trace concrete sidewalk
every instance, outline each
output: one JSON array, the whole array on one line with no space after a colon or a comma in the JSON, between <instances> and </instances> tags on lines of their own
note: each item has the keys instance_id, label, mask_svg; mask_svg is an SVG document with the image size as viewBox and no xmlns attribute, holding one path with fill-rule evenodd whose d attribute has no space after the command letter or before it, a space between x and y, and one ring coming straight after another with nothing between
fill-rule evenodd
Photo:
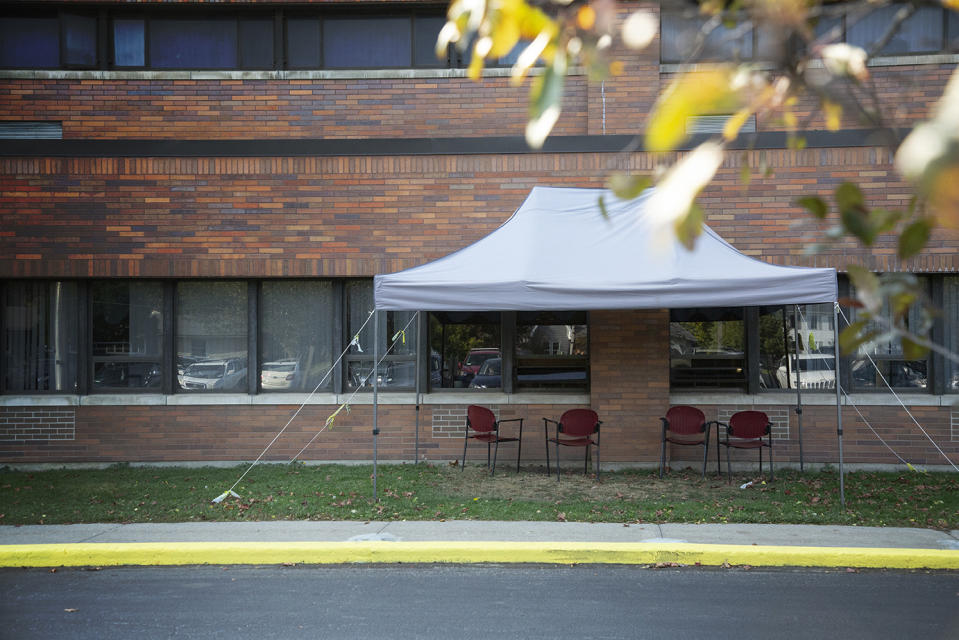
<instances>
[{"instance_id":1,"label":"concrete sidewalk","mask_svg":"<svg viewBox=\"0 0 959 640\"><path fill-rule=\"evenodd\" d=\"M787 566L959 569L959 530L948 532L914 528L881 528L840 526L738 524L733 525L569 523L551 522L434 521L366 522L273 521L267 522L151 524L105 524L0 526L0 567L214 564L300 564L445 562L462 563L580 563Z\"/></svg>"}]
</instances>

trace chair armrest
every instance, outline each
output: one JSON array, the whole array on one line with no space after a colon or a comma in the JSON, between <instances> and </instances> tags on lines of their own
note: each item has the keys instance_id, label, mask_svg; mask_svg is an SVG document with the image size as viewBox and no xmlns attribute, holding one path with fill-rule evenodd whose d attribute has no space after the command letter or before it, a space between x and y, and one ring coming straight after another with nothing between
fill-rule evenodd
<instances>
[{"instance_id":1,"label":"chair armrest","mask_svg":"<svg viewBox=\"0 0 959 640\"><path fill-rule=\"evenodd\" d=\"M519 422L519 430L520 438L522 435L524 418L514 418L510 419L503 419L498 421L500 424L508 422Z\"/></svg>"}]
</instances>

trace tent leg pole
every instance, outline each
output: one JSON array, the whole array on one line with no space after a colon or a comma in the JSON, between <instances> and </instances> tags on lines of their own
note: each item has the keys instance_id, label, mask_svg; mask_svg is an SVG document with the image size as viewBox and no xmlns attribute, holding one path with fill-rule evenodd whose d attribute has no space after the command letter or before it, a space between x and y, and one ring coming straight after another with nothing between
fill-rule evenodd
<instances>
[{"instance_id":1,"label":"tent leg pole","mask_svg":"<svg viewBox=\"0 0 959 640\"><path fill-rule=\"evenodd\" d=\"M374 309L374 338L372 371L371 374L373 378L373 500L377 501L377 438L379 433L378 422L378 370L379 348L379 312Z\"/></svg>"},{"instance_id":2,"label":"tent leg pole","mask_svg":"<svg viewBox=\"0 0 959 640\"><path fill-rule=\"evenodd\" d=\"M838 310L838 301L834 305L834 342L836 401L837 427L839 462L840 488L840 498L841 508L845 510L844 476L843 459L843 434L841 400L840 367L839 331Z\"/></svg>"},{"instance_id":3,"label":"tent leg pole","mask_svg":"<svg viewBox=\"0 0 959 640\"><path fill-rule=\"evenodd\" d=\"M421 332L420 327L422 316L422 312L415 312L417 314L416 331L415 376L414 382L416 394L414 448L414 465L418 464L419 456L419 433L420 419L421 367L420 358L422 351L420 343Z\"/></svg>"},{"instance_id":4,"label":"tent leg pole","mask_svg":"<svg viewBox=\"0 0 959 640\"><path fill-rule=\"evenodd\" d=\"M801 383L801 366L799 354L799 342L798 305L794 305L794 347L796 368L797 394L797 404L795 411L797 417L798 429L800 467L801 472L804 472L804 461L802 423L803 408L802 404ZM809 351L808 344L807 345L807 351Z\"/></svg>"}]
</instances>

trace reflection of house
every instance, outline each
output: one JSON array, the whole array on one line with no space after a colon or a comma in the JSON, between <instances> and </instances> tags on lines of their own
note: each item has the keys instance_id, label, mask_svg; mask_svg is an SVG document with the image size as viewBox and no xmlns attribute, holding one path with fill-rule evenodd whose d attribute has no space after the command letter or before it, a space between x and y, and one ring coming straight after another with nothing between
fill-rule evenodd
<instances>
[{"instance_id":1,"label":"reflection of house","mask_svg":"<svg viewBox=\"0 0 959 640\"><path fill-rule=\"evenodd\" d=\"M737 406L766 408L776 415L782 455L795 458L796 431L785 408L793 399L776 382L793 311L756 307L686 312L593 310L574 317L563 310L424 314L419 331L406 314L390 314L377 337L365 322L372 307L372 276L429 262L481 239L509 219L535 185L602 187L612 166L653 166L653 157L642 151L622 156L640 120L679 69L678 39L667 36L599 86L576 69L568 81L569 95L547 151L530 151L523 141L529 90L509 84L505 65L472 84L456 52L437 62L431 48L444 17L434 4L316 4L176 2L176 8L82 1L0 6L0 134L17 136L0 145L0 463L254 459L305 393L323 384L268 457L287 459L373 370L372 345L397 341L381 367L381 456L405 460L412 457L416 414L427 458L456 457L465 404L495 404L502 415L537 420L572 406L591 406L603 415L603 459L620 463L654 463L657 418L672 403L699 404L712 419ZM932 337L959 348L959 245L954 236L935 232L928 251L906 265L896 260L892 238L881 236L870 251L837 244L813 260L800 250L821 228L794 204L803 195L829 196L850 175L863 182L871 204L904 209L909 203L884 150L865 129L811 133L805 152L787 149L779 122L760 116L745 161L773 172L741 184L739 156L725 165L702 199L708 224L738 249L769 264L837 267L856 262L877 272L915 269L933 299L943 303ZM954 67L951 22L940 16L924 32L941 35L938 45L909 41L871 70L884 103L910 105L894 122L907 127L924 113ZM907 402L919 405L931 434L950 433L959 368L936 355L912 361L886 344L877 362ZM369 393L360 395L306 454L322 460L368 459ZM876 373L845 359L842 382L870 416L899 425L898 411L872 393L882 384ZM804 413L807 461L834 462L834 413L814 395ZM502 385L485 391L456 386L459 366L473 348L497 349L502 356ZM229 388L184 389L179 377L196 362L232 360L250 373ZM805 307L799 334L803 354L832 346L832 307ZM846 410L847 443L856 461L893 462L859 427L853 410ZM939 455L922 439L902 434L917 462L937 463ZM711 342L685 324L740 323ZM14 421L25 406L39 421L26 440ZM562 260L567 247L552 246L527 257L534 261ZM273 363L297 360L293 381L270 372ZM63 435L60 419L74 425L69 448L46 446ZM474 264L477 283L499 260L492 254ZM416 358L420 358L421 413L414 403ZM30 47L15 48L11 33L30 33ZM667 13L663 31L672 35L681 17ZM535 334L539 346L524 352L524 337ZM956 456L959 446L947 439L939 445ZM711 41L709 52L726 56L722 44Z\"/></svg>"}]
</instances>

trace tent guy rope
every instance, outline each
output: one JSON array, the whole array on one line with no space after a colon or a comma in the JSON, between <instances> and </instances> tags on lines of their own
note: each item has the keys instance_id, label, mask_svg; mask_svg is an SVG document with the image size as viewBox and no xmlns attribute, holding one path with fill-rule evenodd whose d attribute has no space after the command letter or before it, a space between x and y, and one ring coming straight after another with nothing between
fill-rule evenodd
<instances>
[{"instance_id":1,"label":"tent guy rope","mask_svg":"<svg viewBox=\"0 0 959 640\"><path fill-rule=\"evenodd\" d=\"M365 327L373 316L374 311L370 311L367 317L351 341L337 357L321 380L308 395L289 419L254 461L229 489L225 491L212 500L213 503L219 503L229 496L239 497L234 490L242 480L259 462L266 453L280 437L320 388L324 385L350 348L355 345L359 348L359 337Z\"/></svg>"}]
</instances>

